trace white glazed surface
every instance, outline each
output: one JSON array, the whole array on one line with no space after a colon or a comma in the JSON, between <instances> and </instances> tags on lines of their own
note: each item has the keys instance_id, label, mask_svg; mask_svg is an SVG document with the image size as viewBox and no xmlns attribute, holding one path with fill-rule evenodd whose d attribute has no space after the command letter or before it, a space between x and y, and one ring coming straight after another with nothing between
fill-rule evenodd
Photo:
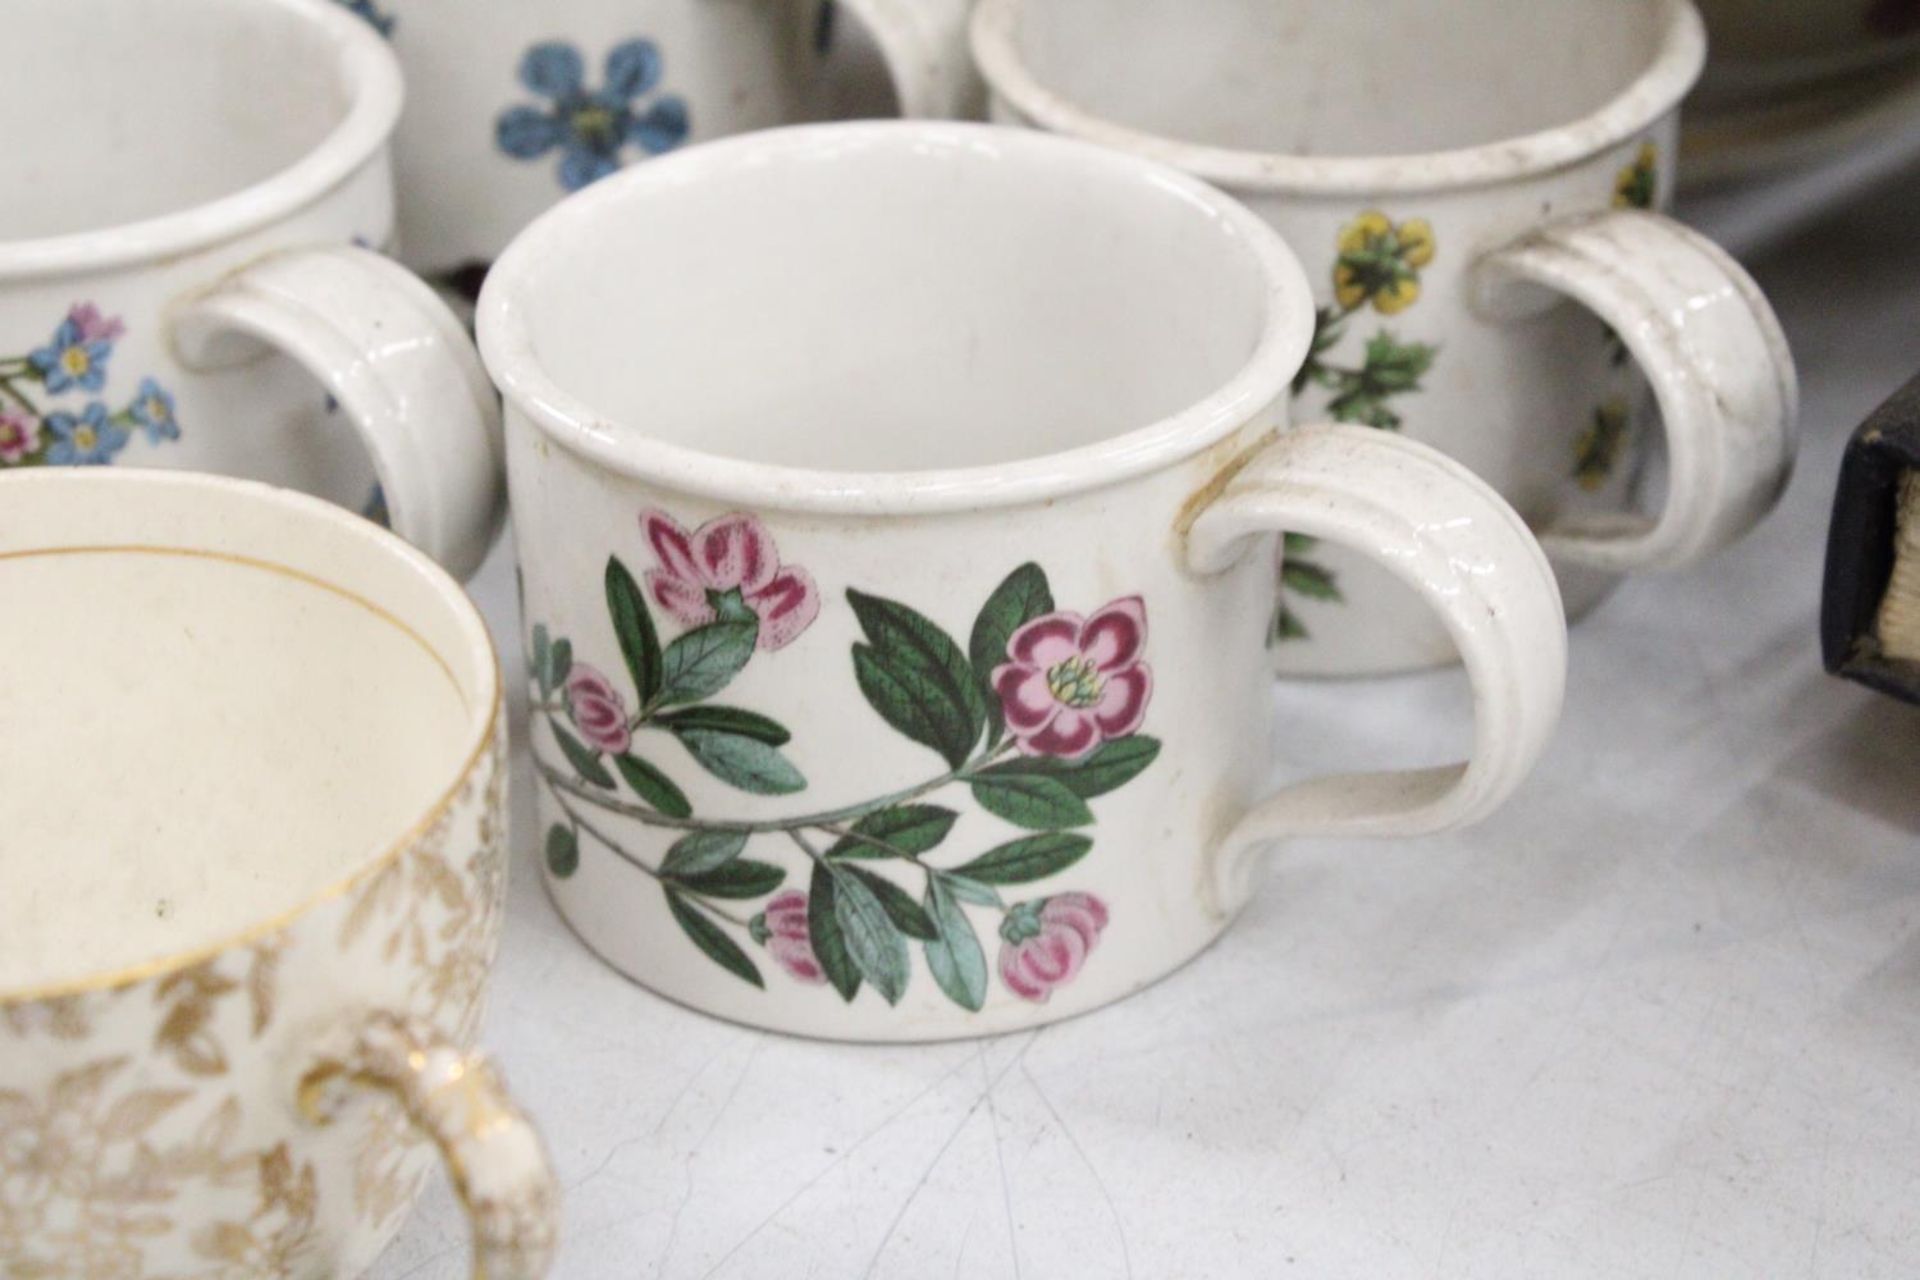
<instances>
[{"instance_id":1,"label":"white glazed surface","mask_svg":"<svg viewBox=\"0 0 1920 1280\"><path fill-rule=\"evenodd\" d=\"M1677 105L1705 58L1698 17L1684 2L1597 6L1574 0L1531 6L1516 38L1507 6L1449 6L1444 19L1412 5L1348 31L1315 7L1267 0L1209 0L1206 23L1155 5L1133 11L1131 57L1093 33L1093 14L1082 0L985 0L974 22L975 49L993 90L996 117L1070 133L1181 167L1224 185L1280 231L1303 260L1320 305L1338 312L1339 338L1323 355L1327 366L1361 372L1377 339L1426 361L1416 385L1374 397L1402 434L1440 448L1497 488L1538 530L1632 513L1655 419L1642 381L1597 315L1543 290L1495 295L1481 264L1540 226L1624 208L1664 209L1671 200ZM1454 647L1425 610L1381 569L1333 549L1297 547L1284 616L1275 617L1275 663L1284 674L1354 674L1402 670L1451 661ZM1705 285L1645 308L1677 331L1671 338L1621 306L1627 347L1665 341L1754 395L1787 379L1789 393L1756 423L1766 502L1785 476L1791 365L1763 304L1735 267L1690 244L1652 245L1628 270L1629 291L1707 264ZM1342 253L1368 225L1423 240L1406 294L1344 287ZM1196 65L1229 45L1249 67L1263 48L1288 69L1243 118ZM1616 579L1591 567L1606 555L1556 559L1569 615L1579 618L1606 596ZM1342 403L1343 387L1308 378L1296 390L1295 417L1387 422ZM1423 120L1422 154L1401 156L1388 122ZM1740 493L1719 535L1696 544L1698 554L1745 527L1752 498ZM1616 427L1602 467L1587 466L1601 413ZM1420 74L1392 61L1419 49ZM1470 82L1478 114L1457 109Z\"/></svg>"},{"instance_id":2,"label":"white glazed surface","mask_svg":"<svg viewBox=\"0 0 1920 1280\"><path fill-rule=\"evenodd\" d=\"M480 308L481 346L510 403L509 468L533 653L567 645L572 674L537 671L533 748L545 775L539 812L555 901L592 948L656 990L717 1015L800 1034L875 1040L937 1039L1013 1030L1097 1007L1162 976L1210 943L1244 901L1245 878L1212 865L1256 804L1264 735L1262 617L1271 610L1271 532L1256 497L1189 560L1185 530L1241 469L1286 456L1284 390L1308 337L1307 289L1286 249L1255 217L1196 182L1097 148L1007 129L876 125L790 130L705 148L616 179L538 223L496 266ZM983 766L1072 760L971 732L948 757L878 710L860 650L889 651L861 599L897 600L967 648L986 601L1026 563L1044 576L1053 609L1090 619L1131 610L1143 646L1099 675L1113 687L1136 657L1151 670L1151 691L1124 742L1159 744L1159 756L1123 783L1093 791L1068 836L1094 846L1058 872L1006 880L1001 903L977 902L970 924L997 965L965 1005L914 944L899 992L837 992L782 943L779 900L827 875L816 845L891 803L935 803L956 815L930 864L948 869L1029 835L969 785ZM1302 442L1341 476L1370 477L1405 498L1392 537L1356 539L1378 556L1407 556L1431 505L1467 539L1433 580L1471 571L1497 601L1496 630L1530 637L1515 665L1489 663L1524 692L1483 704L1488 771L1330 789L1254 830L1256 844L1365 811L1381 835L1470 821L1506 797L1533 759L1556 710L1565 632L1545 562L1510 510L1459 469L1416 445L1404 483L1363 437L1343 461L1340 440ZM753 549L714 569L711 602L749 560L754 591L807 582L813 610L788 631L762 613L759 650L737 662L718 700L778 720L777 744L805 784L754 796L705 778L647 693L615 603L622 577L644 596L670 656L692 633L659 584L684 570L659 531L677 526L701 539L729 529ZM688 824L615 767L628 754L667 774L702 823L755 823L744 857L780 882L729 898L673 876ZM1063 979L1021 990L1019 910L1059 912L1043 933L1078 950ZM754 973L727 972L668 916L677 894ZM798 252L793 211L832 201L840 221ZM1349 528L1351 502L1306 479L1303 494ZM922 868L866 863L911 895L931 879ZM1019 647L996 635L960 689Z\"/></svg>"},{"instance_id":3,"label":"white glazed surface","mask_svg":"<svg viewBox=\"0 0 1920 1280\"><path fill-rule=\"evenodd\" d=\"M0 1155L10 1193L0 1217L0 1267L76 1279L357 1274L399 1223L433 1158L394 1106L358 1106L326 1132L297 1124L293 1105L302 1074L350 1047L369 1016L395 1017L423 1044L471 1045L497 940L505 883L499 674L484 627L452 581L399 541L322 502L212 478L52 471L0 477L0 580L38 629L29 645L74 642L67 661L8 671L0 703L8 728L8 828L0 842L6 882L29 887L34 926L23 938L10 914L0 969L0 1111L9 1140ZM53 754L96 760L91 800L52 809L72 788L47 773ZM117 640L117 660L95 653L101 633Z\"/></svg>"},{"instance_id":4,"label":"white glazed surface","mask_svg":"<svg viewBox=\"0 0 1920 1280\"><path fill-rule=\"evenodd\" d=\"M223 472L305 490L355 510L382 510L378 476L396 528L462 574L477 566L498 523L498 414L463 331L426 289L371 250L391 244L395 221L388 141L401 109L400 70L390 51L366 26L326 0L184 0L171 4L32 0L10 19L10 35L43 52L0 88L0 129L18 138L29 193L0 209L0 467L110 463ZM79 62L109 90L78 99L42 76ZM176 90L151 93L154 66L169 66Z\"/></svg>"},{"instance_id":5,"label":"white glazed surface","mask_svg":"<svg viewBox=\"0 0 1920 1280\"><path fill-rule=\"evenodd\" d=\"M478 5L460 0L364 0L354 6L385 28L406 68L409 101L395 146L400 181L401 245L407 261L424 271L445 272L491 261L522 228L569 192L559 175L563 145L530 160L509 155L496 138L497 122L512 107L552 105L518 78L528 49L554 41L579 51L587 90L604 89L608 53L629 41L649 41L660 59L657 81L624 101L638 115L675 101L684 112L684 128L670 129L667 142L618 147L620 164L714 138L818 117L824 103L821 69L824 0L510 0ZM839 0L839 10L824 22L865 22L891 67L897 96L907 114L943 116L975 111L981 95L964 48L965 0Z\"/></svg>"}]
</instances>

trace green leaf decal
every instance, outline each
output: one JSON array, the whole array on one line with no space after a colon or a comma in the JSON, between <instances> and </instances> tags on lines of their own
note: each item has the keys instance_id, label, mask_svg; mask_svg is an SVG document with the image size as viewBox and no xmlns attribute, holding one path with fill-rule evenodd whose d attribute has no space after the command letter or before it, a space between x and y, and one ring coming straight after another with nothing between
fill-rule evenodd
<instances>
[{"instance_id":1,"label":"green leaf decal","mask_svg":"<svg viewBox=\"0 0 1920 1280\"><path fill-rule=\"evenodd\" d=\"M969 658L987 708L989 740L998 740L1003 731L1003 719L998 697L991 688L992 671L1007 660L1007 645L1012 635L1023 625L1054 610L1055 605L1045 573L1038 565L1030 562L1013 571L992 594L975 621L970 637Z\"/></svg>"},{"instance_id":2,"label":"green leaf decal","mask_svg":"<svg viewBox=\"0 0 1920 1280\"><path fill-rule=\"evenodd\" d=\"M872 892L895 927L906 936L919 940L928 940L937 936L937 931L931 918L911 896L892 882L860 867L847 867L846 872Z\"/></svg>"},{"instance_id":3,"label":"green leaf decal","mask_svg":"<svg viewBox=\"0 0 1920 1280\"><path fill-rule=\"evenodd\" d=\"M1061 832L1052 832L1015 841L1000 846L950 873L986 885L1022 885L1049 878L1079 862L1092 848L1092 839L1081 835Z\"/></svg>"},{"instance_id":4,"label":"green leaf decal","mask_svg":"<svg viewBox=\"0 0 1920 1280\"><path fill-rule=\"evenodd\" d=\"M742 948L736 943L715 923L671 887L665 887L667 902L675 921L700 950L719 965L756 987L764 989L764 982L758 969Z\"/></svg>"},{"instance_id":5,"label":"green leaf decal","mask_svg":"<svg viewBox=\"0 0 1920 1280\"><path fill-rule=\"evenodd\" d=\"M924 616L904 605L850 590L847 597L870 643L853 649L857 681L870 704L898 732L936 751L956 770L966 762L986 725L987 703L968 659L951 637Z\"/></svg>"},{"instance_id":6,"label":"green leaf decal","mask_svg":"<svg viewBox=\"0 0 1920 1280\"><path fill-rule=\"evenodd\" d=\"M570 878L577 871L580 857L577 834L569 827L562 824L555 824L549 830L546 841L545 851L548 868L555 877L562 879Z\"/></svg>"},{"instance_id":7,"label":"green leaf decal","mask_svg":"<svg viewBox=\"0 0 1920 1280\"><path fill-rule=\"evenodd\" d=\"M937 847L950 832L958 816L954 811L933 805L911 804L888 808L862 818L828 850L826 856L831 859L882 859L902 856L913 857Z\"/></svg>"},{"instance_id":8,"label":"green leaf decal","mask_svg":"<svg viewBox=\"0 0 1920 1280\"><path fill-rule=\"evenodd\" d=\"M983 776L974 779L972 788L975 799L984 808L1014 825L1033 830L1048 831L1091 824L1095 818L1085 802L1060 779L1034 774Z\"/></svg>"},{"instance_id":9,"label":"green leaf decal","mask_svg":"<svg viewBox=\"0 0 1920 1280\"><path fill-rule=\"evenodd\" d=\"M999 893L993 888L961 875L949 872L940 872L935 875L951 895L959 901L990 908L1004 909L1005 904Z\"/></svg>"},{"instance_id":10,"label":"green leaf decal","mask_svg":"<svg viewBox=\"0 0 1920 1280\"><path fill-rule=\"evenodd\" d=\"M754 738L707 729L677 728L674 733L700 764L712 774L737 789L758 795L783 795L798 792L806 787L806 779L778 750Z\"/></svg>"},{"instance_id":11,"label":"green leaf decal","mask_svg":"<svg viewBox=\"0 0 1920 1280\"><path fill-rule=\"evenodd\" d=\"M563 753L578 775L584 780L602 789L613 790L616 782L597 756L563 727L554 722L552 729Z\"/></svg>"},{"instance_id":12,"label":"green leaf decal","mask_svg":"<svg viewBox=\"0 0 1920 1280\"><path fill-rule=\"evenodd\" d=\"M536 624L532 630L529 652L529 669L543 698L551 695L557 684L552 677L550 636L544 624Z\"/></svg>"},{"instance_id":13,"label":"green leaf decal","mask_svg":"<svg viewBox=\"0 0 1920 1280\"><path fill-rule=\"evenodd\" d=\"M988 980L987 962L975 931L943 881L937 877L930 880L926 891L925 908L937 931L937 936L925 943L924 950L930 971L937 985L956 1005L976 1013L984 1006Z\"/></svg>"},{"instance_id":14,"label":"green leaf decal","mask_svg":"<svg viewBox=\"0 0 1920 1280\"><path fill-rule=\"evenodd\" d=\"M1334 574L1319 564L1303 560L1286 560L1282 569L1282 583L1285 588L1308 598L1339 603L1343 597Z\"/></svg>"},{"instance_id":15,"label":"green leaf decal","mask_svg":"<svg viewBox=\"0 0 1920 1280\"><path fill-rule=\"evenodd\" d=\"M617 557L611 557L605 571L605 588L610 617L625 661L643 707L653 703L662 686L662 652L652 616L637 582Z\"/></svg>"},{"instance_id":16,"label":"green leaf decal","mask_svg":"<svg viewBox=\"0 0 1920 1280\"><path fill-rule=\"evenodd\" d=\"M662 661L662 685L658 701L663 704L696 702L713 695L730 684L752 657L758 633L757 621L718 621L678 636L666 649Z\"/></svg>"},{"instance_id":17,"label":"green leaf decal","mask_svg":"<svg viewBox=\"0 0 1920 1280\"><path fill-rule=\"evenodd\" d=\"M774 747L785 746L791 739L791 734L784 726L766 716L746 710L716 705L703 705L664 713L657 716L655 722L671 730L688 729L703 729L752 738Z\"/></svg>"},{"instance_id":18,"label":"green leaf decal","mask_svg":"<svg viewBox=\"0 0 1920 1280\"><path fill-rule=\"evenodd\" d=\"M635 794L662 814L677 818L688 818L692 811L690 803L682 790L657 768L641 758L627 754L614 758L616 768Z\"/></svg>"},{"instance_id":19,"label":"green leaf decal","mask_svg":"<svg viewBox=\"0 0 1920 1280\"><path fill-rule=\"evenodd\" d=\"M673 877L677 883L703 896L734 900L759 898L777 890L785 880L784 870L776 865L738 857L704 873L677 875Z\"/></svg>"},{"instance_id":20,"label":"green leaf decal","mask_svg":"<svg viewBox=\"0 0 1920 1280\"><path fill-rule=\"evenodd\" d=\"M552 644L549 660L554 690L559 689L565 685L573 666L573 657L572 642L568 639L562 638Z\"/></svg>"},{"instance_id":21,"label":"green leaf decal","mask_svg":"<svg viewBox=\"0 0 1920 1280\"><path fill-rule=\"evenodd\" d=\"M1091 799L1112 792L1129 782L1152 764L1160 752L1159 740L1143 735L1134 735L1107 742L1079 762L1042 756L1016 758L988 768L976 776L986 778L1040 776L1056 780L1083 799Z\"/></svg>"},{"instance_id":22,"label":"green leaf decal","mask_svg":"<svg viewBox=\"0 0 1920 1280\"><path fill-rule=\"evenodd\" d=\"M671 846L659 869L662 875L682 879L711 872L737 858L747 845L747 834L740 832L714 831L696 831L685 836Z\"/></svg>"},{"instance_id":23,"label":"green leaf decal","mask_svg":"<svg viewBox=\"0 0 1920 1280\"><path fill-rule=\"evenodd\" d=\"M855 998L862 981L859 971L850 953L838 919L835 881L825 864L816 864L809 889L808 919L811 947L830 984L849 1003Z\"/></svg>"},{"instance_id":24,"label":"green leaf decal","mask_svg":"<svg viewBox=\"0 0 1920 1280\"><path fill-rule=\"evenodd\" d=\"M909 975L909 958L905 940L893 924L882 902L868 885L847 871L829 866L829 873L834 885L834 914L848 953L860 975L877 990L890 1005L897 1004L904 993Z\"/></svg>"}]
</instances>

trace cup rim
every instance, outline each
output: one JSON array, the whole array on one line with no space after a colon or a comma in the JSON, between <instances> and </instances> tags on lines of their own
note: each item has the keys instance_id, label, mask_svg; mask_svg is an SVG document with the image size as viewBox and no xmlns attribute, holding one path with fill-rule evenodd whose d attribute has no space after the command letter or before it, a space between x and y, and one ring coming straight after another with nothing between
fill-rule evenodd
<instances>
[{"instance_id":1,"label":"cup rim","mask_svg":"<svg viewBox=\"0 0 1920 1280\"><path fill-rule=\"evenodd\" d=\"M490 631L474 602L440 565L392 532L322 499L258 482L214 474L133 468L121 469L38 468L0 477L0 494L10 485L167 489L186 491L208 504L258 502L278 507L291 520L329 525L350 538L373 544L381 555L403 561L423 587L437 597L455 620L481 682L473 713L463 734L461 761L451 781L404 831L359 861L347 873L292 906L198 945L113 969L96 969L32 986L0 987L0 1010L55 999L119 989L174 973L280 933L317 909L348 894L392 866L443 818L493 747L504 700L504 679ZM268 555L220 554L218 558L283 573L357 601L384 615L387 611L348 588L275 560Z\"/></svg>"},{"instance_id":2,"label":"cup rim","mask_svg":"<svg viewBox=\"0 0 1920 1280\"><path fill-rule=\"evenodd\" d=\"M1641 73L1599 108L1585 116L1527 134L1466 147L1400 155L1303 155L1208 146L1122 125L1083 109L1040 83L1020 53L1015 36L1024 0L981 0L971 22L970 39L975 59L992 92L1040 127L1166 163L1234 191L1314 196L1408 195L1495 185L1549 172L1597 154L1641 134L1677 108L1704 71L1707 55L1706 28L1693 0L1655 0L1665 19L1658 51Z\"/></svg>"},{"instance_id":3,"label":"cup rim","mask_svg":"<svg viewBox=\"0 0 1920 1280\"><path fill-rule=\"evenodd\" d=\"M286 217L333 190L361 168L384 146L398 123L404 99L404 81L396 53L364 20L327 0L253 0L258 4L271 4L317 30L331 46L350 104L330 133L290 165L249 186L194 206L112 226L16 241L0 240L0 282L78 271L90 272L186 254L237 238Z\"/></svg>"},{"instance_id":4,"label":"cup rim","mask_svg":"<svg viewBox=\"0 0 1920 1280\"><path fill-rule=\"evenodd\" d=\"M1173 168L1073 139L992 125L925 121L883 121L791 126L706 144L634 166L567 199L524 230L494 265L477 306L478 343L486 364L504 396L551 439L598 466L657 487L760 510L882 516L944 513L1023 505L1099 488L1172 466L1217 444L1285 395L1311 341L1313 306L1304 270L1278 233L1234 198ZM1224 237L1238 244L1266 281L1265 318L1255 349L1237 372L1185 409L1133 430L1072 449L1002 463L956 468L877 472L805 468L749 461L660 441L615 424L557 384L541 363L521 299L537 287L544 265L591 239L590 226L650 192L698 183L711 173L760 167L771 157L841 154L856 148L966 151L1071 173L1097 171L1109 180L1142 181L1174 193L1212 219Z\"/></svg>"}]
</instances>

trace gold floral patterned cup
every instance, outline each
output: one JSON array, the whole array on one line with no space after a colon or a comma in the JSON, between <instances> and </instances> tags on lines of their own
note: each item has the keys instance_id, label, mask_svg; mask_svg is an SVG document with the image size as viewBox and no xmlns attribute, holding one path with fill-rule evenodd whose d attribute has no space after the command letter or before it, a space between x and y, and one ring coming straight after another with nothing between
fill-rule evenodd
<instances>
[{"instance_id":1,"label":"gold floral patterned cup","mask_svg":"<svg viewBox=\"0 0 1920 1280\"><path fill-rule=\"evenodd\" d=\"M218 1280L359 1274L398 1227L439 1151L475 1221L476 1272L500 1280L541 1276L554 1246L557 1196L537 1137L486 1061L471 1052L505 903L504 735L498 670L483 623L449 577L397 538L326 503L241 481L181 474L50 469L0 477L0 857L0 1227L0 1275L68 1280Z\"/></svg>"}]
</instances>

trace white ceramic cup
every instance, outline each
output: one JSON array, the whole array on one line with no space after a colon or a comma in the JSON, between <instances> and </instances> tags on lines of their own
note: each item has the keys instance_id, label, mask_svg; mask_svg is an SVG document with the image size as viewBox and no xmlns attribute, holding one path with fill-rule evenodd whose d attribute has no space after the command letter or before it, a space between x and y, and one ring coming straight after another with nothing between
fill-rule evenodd
<instances>
[{"instance_id":1,"label":"white ceramic cup","mask_svg":"<svg viewBox=\"0 0 1920 1280\"><path fill-rule=\"evenodd\" d=\"M356 1276L399 1227L439 1149L475 1222L476 1275L512 1280L541 1276L554 1247L558 1197L537 1137L473 1043L506 903L505 729L499 673L484 623L452 579L400 539L327 503L240 480L154 472L45 469L0 478L0 813L0 1260L0 1274L86 1280Z\"/></svg>"},{"instance_id":2,"label":"white ceramic cup","mask_svg":"<svg viewBox=\"0 0 1920 1280\"><path fill-rule=\"evenodd\" d=\"M1492 483L1531 523L1554 560L1571 617L1591 610L1624 574L1692 564L1751 529L1783 491L1794 451L1797 381L1781 328L1753 281L1721 250L1656 212L1670 196L1676 111L1705 57L1701 22L1687 0L1459 0L1330 5L1302 0L1141 0L1119 8L1092 0L983 0L972 27L975 51L1002 117L1172 164L1238 195L1282 233L1306 264L1321 310L1312 358L1293 388L1304 411L1386 429L1438 447ZM1452 644L1418 601L1375 566L1295 538L1282 607L1271 622L1275 662L1282 673L1355 674L1431 666L1452 660ZM1641 516L1636 502L1650 428L1641 371L1650 379L1665 434L1669 481L1658 516Z\"/></svg>"},{"instance_id":3,"label":"white ceramic cup","mask_svg":"<svg viewBox=\"0 0 1920 1280\"><path fill-rule=\"evenodd\" d=\"M433 274L465 272L491 262L517 232L559 199L620 166L705 140L817 117L824 103L821 61L835 23L850 14L865 24L888 64L903 115L940 117L979 113L983 96L964 44L968 0L836 0L767 0L354 0L341 0L390 36L407 70L410 99L397 144L403 253L410 264Z\"/></svg>"},{"instance_id":4,"label":"white ceramic cup","mask_svg":"<svg viewBox=\"0 0 1920 1280\"><path fill-rule=\"evenodd\" d=\"M1312 298L1295 259L1268 226L1220 193L1168 169L1080 143L987 126L892 124L798 127L713 144L615 178L546 215L501 258L480 301L481 348L509 403L509 477L524 587L545 852L556 904L590 947L658 992L720 1016L793 1033L863 1040L934 1040L1026 1028L1115 1000L1179 966L1218 936L1250 893L1255 852L1301 833L1416 834L1476 820L1506 799L1541 751L1561 704L1566 634L1550 570L1524 525L1490 489L1436 451L1351 426L1287 430L1287 390L1312 337ZM1468 658L1478 721L1465 765L1307 782L1264 796L1270 718L1261 620L1274 606L1273 535L1297 527L1394 567L1440 616Z\"/></svg>"},{"instance_id":5,"label":"white ceramic cup","mask_svg":"<svg viewBox=\"0 0 1920 1280\"><path fill-rule=\"evenodd\" d=\"M401 107L400 71L389 50L365 25L323 0L13 0L5 17L10 56L0 82L0 133L5 133L8 177L0 208L0 473L41 464L112 462L224 472L289 485L362 510L379 480L394 528L461 574L477 566L500 519L498 407L462 327L422 283L366 247L390 240L394 217L388 141Z\"/></svg>"}]
</instances>

